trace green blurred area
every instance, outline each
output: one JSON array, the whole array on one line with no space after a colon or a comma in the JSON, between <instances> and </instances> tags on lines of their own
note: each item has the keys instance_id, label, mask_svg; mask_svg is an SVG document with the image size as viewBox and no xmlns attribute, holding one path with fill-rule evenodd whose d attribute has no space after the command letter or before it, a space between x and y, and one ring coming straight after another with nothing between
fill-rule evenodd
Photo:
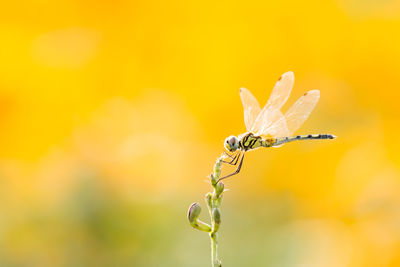
<instances>
[{"instance_id":1,"label":"green blurred area","mask_svg":"<svg viewBox=\"0 0 400 267\"><path fill-rule=\"evenodd\" d=\"M45 207L27 204L24 213L14 210L3 203L2 223L0 266L205 266L209 264L209 240L207 234L195 231L187 223L185 211L191 197L167 199L159 203L146 198L134 201L122 198L101 185L93 174L86 173L81 176L81 181L67 199L61 203ZM273 266L292 266L296 258L296 247L303 241L287 235L281 228L295 218L292 210L293 200L289 194L285 193L250 201L234 200L228 192L223 215L223 227L220 232L220 254L227 266L236 266L266 264Z\"/></svg>"}]
</instances>

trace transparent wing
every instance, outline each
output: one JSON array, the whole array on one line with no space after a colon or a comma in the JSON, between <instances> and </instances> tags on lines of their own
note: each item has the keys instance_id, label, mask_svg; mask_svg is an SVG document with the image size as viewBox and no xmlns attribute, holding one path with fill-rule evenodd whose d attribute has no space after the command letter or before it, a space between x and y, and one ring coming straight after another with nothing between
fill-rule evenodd
<instances>
[{"instance_id":1,"label":"transparent wing","mask_svg":"<svg viewBox=\"0 0 400 267\"><path fill-rule=\"evenodd\" d=\"M250 130L255 133L260 133L267 128L283 117L280 111L281 107L285 104L291 92L294 82L294 75L291 71L285 73L280 77L276 83L269 99L267 103L261 111L255 121Z\"/></svg>"},{"instance_id":2,"label":"transparent wing","mask_svg":"<svg viewBox=\"0 0 400 267\"><path fill-rule=\"evenodd\" d=\"M287 126L286 120L283 114L278 110L275 110L275 116L274 114L275 120L272 124L266 125L258 132L259 135L269 137L276 137L274 138L281 137L286 137L290 135L290 133Z\"/></svg>"},{"instance_id":3,"label":"transparent wing","mask_svg":"<svg viewBox=\"0 0 400 267\"><path fill-rule=\"evenodd\" d=\"M319 90L311 90L306 93L297 100L290 108L285 114L285 118L287 126L289 130L290 134L293 134L307 119L317 103L320 97L320 93Z\"/></svg>"},{"instance_id":4,"label":"transparent wing","mask_svg":"<svg viewBox=\"0 0 400 267\"><path fill-rule=\"evenodd\" d=\"M258 102L254 96L250 93L250 91L245 88L241 88L240 91L240 96L242 101L244 112L244 118L245 124L247 131L251 131L250 130L261 110L261 109Z\"/></svg>"},{"instance_id":5,"label":"transparent wing","mask_svg":"<svg viewBox=\"0 0 400 267\"><path fill-rule=\"evenodd\" d=\"M260 130L259 134L265 136L280 137L284 137L288 136L293 135L296 130L304 123L309 116L312 111L319 100L320 94L319 90L311 90L306 93L296 101L286 113L286 114L277 120L269 126L265 127Z\"/></svg>"}]
</instances>

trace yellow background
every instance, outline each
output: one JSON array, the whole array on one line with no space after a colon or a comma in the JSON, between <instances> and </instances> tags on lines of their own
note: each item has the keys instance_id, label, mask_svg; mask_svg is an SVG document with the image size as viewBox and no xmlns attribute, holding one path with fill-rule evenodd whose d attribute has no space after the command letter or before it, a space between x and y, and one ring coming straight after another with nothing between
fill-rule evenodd
<instances>
[{"instance_id":1,"label":"yellow background","mask_svg":"<svg viewBox=\"0 0 400 267\"><path fill-rule=\"evenodd\" d=\"M191 228L187 223L186 210L195 200L205 208L203 197L210 187L205 181L222 149L225 137L245 131L239 88L247 87L264 105L277 78L289 69L295 72L296 82L289 105L307 90L320 88L321 100L298 134L331 133L339 137L335 140L291 143L278 149L261 149L247 153L243 169L240 174L226 181L227 192L224 197L220 235L220 255L224 266L355 266L400 266L400 118L400 72L400 2L391 0L271 1L40 1L3 1L0 16L0 266L209 266L209 241L207 235ZM201 219L209 221L205 211Z\"/></svg>"}]
</instances>

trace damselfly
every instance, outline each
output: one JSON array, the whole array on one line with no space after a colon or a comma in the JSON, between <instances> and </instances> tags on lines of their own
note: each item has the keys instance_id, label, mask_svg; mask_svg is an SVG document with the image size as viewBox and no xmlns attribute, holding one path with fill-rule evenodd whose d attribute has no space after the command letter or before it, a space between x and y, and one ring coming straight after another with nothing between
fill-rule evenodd
<instances>
[{"instance_id":1,"label":"damselfly","mask_svg":"<svg viewBox=\"0 0 400 267\"><path fill-rule=\"evenodd\" d=\"M243 104L244 112L244 119L247 132L238 136L231 136L225 139L224 147L230 152L235 152L232 154L226 154L230 157L230 161L223 162L232 165L238 165L236 171L219 179L220 180L227 178L238 173L242 166L245 152L261 147L277 147L289 142L298 140L321 139L333 139L337 137L330 134L314 134L293 136L293 133L304 123L319 100L320 94L319 90L311 90L307 92L302 96L283 114L280 110L287 100L291 92L294 82L294 76L293 72L287 72L280 77L276 83L269 99L263 109L261 109L259 103L251 93L245 88L240 88L240 96Z\"/></svg>"}]
</instances>

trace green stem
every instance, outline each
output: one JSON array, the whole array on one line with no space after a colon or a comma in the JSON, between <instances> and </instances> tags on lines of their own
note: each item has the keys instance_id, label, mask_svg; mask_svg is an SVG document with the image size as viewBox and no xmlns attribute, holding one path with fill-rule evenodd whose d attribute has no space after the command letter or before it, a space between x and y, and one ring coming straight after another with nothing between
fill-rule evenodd
<instances>
[{"instance_id":1,"label":"green stem","mask_svg":"<svg viewBox=\"0 0 400 267\"><path fill-rule=\"evenodd\" d=\"M223 183L218 183L219 178L220 178L222 163L225 157L223 154L220 158L218 158L214 166L214 172L211 178L211 184L213 187L213 192L211 195L211 202L209 199L209 193L206 197L206 201L209 207L209 211L210 213L212 230L209 235L210 235L211 247L211 257L212 267L220 267L222 266L221 262L218 258L217 245L217 232L221 223L219 207L221 203L222 199L222 195L224 188Z\"/></svg>"},{"instance_id":2,"label":"green stem","mask_svg":"<svg viewBox=\"0 0 400 267\"><path fill-rule=\"evenodd\" d=\"M219 207L221 205L223 192L224 192L224 185L222 182L218 182L220 177L222 164L225 157L223 154L220 158L218 158L215 164L213 173L210 177L211 184L213 188L213 192L206 193L205 200L210 214L211 220L211 226L203 222L198 219L201 211L200 205L197 203L193 203L190 207L188 213L188 218L190 225L196 229L203 231L209 232L210 239L211 243L211 257L212 267L220 267L222 266L221 262L218 258L217 247L217 232L219 229L221 222L221 217Z\"/></svg>"},{"instance_id":3,"label":"green stem","mask_svg":"<svg viewBox=\"0 0 400 267\"><path fill-rule=\"evenodd\" d=\"M219 267L221 266L221 262L218 260L217 249L217 234L216 232L212 232L210 233L211 247L211 259L212 267Z\"/></svg>"}]
</instances>

